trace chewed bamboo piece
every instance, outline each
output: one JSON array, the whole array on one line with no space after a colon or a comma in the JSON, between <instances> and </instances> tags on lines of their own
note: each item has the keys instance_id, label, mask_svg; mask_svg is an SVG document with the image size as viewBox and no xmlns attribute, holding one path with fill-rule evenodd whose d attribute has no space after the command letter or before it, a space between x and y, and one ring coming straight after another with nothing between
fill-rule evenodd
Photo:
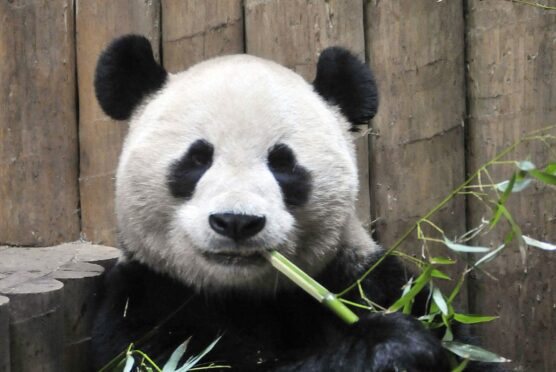
<instances>
[{"instance_id":1,"label":"chewed bamboo piece","mask_svg":"<svg viewBox=\"0 0 556 372\"><path fill-rule=\"evenodd\" d=\"M307 274L277 251L270 251L263 254L270 263L275 268L287 277L322 304L330 309L344 321L349 324L355 323L360 319L346 306L331 292Z\"/></svg>"}]
</instances>

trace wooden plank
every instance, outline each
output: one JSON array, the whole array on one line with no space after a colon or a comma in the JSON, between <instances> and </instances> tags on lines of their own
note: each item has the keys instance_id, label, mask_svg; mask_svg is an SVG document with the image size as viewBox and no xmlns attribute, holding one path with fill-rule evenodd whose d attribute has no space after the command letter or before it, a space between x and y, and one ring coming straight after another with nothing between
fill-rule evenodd
<instances>
[{"instance_id":1,"label":"wooden plank","mask_svg":"<svg viewBox=\"0 0 556 372\"><path fill-rule=\"evenodd\" d=\"M529 6L508 2L484 2L473 0L468 3L467 44L469 70L468 93L470 119L468 132L469 144L468 162L470 170L474 170L525 133L556 123L555 87L556 83L556 14ZM486 342L486 347L514 360L514 369L528 371L550 371L556 366L555 342L556 326L556 261L553 253L529 249L525 267L517 249L514 245L504 254L485 268L498 279L498 283L477 272L477 280L472 282L470 288L471 311L501 316L498 320L479 329ZM556 199L553 189L536 185L511 196L508 207L525 234L541 240L556 242ZM539 166L544 166L548 160L554 161L554 146L551 150L541 143L528 143L509 159L529 159ZM470 200L469 213L471 223L476 225L485 213L480 205ZM492 175L495 181L508 178L512 169L503 166L493 169ZM488 236L479 243L497 244L503 236Z\"/></svg>"},{"instance_id":2,"label":"wooden plank","mask_svg":"<svg viewBox=\"0 0 556 372\"><path fill-rule=\"evenodd\" d=\"M221 55L240 53L244 52L243 37L243 12L241 0L215 0L211 1L197 0L162 0L162 46L163 62L166 69L172 72L179 72L194 64L209 58Z\"/></svg>"},{"instance_id":3,"label":"wooden plank","mask_svg":"<svg viewBox=\"0 0 556 372\"><path fill-rule=\"evenodd\" d=\"M78 170L76 113L75 104L75 76L73 4L71 0L1 1L0 4L0 96L0 159L0 244L29 245L48 245L79 238L79 227L77 175Z\"/></svg>"},{"instance_id":4,"label":"wooden plank","mask_svg":"<svg viewBox=\"0 0 556 372\"><path fill-rule=\"evenodd\" d=\"M10 344L9 321L9 298L4 296L0 296L0 371L10 372Z\"/></svg>"},{"instance_id":5,"label":"wooden plank","mask_svg":"<svg viewBox=\"0 0 556 372\"><path fill-rule=\"evenodd\" d=\"M366 35L368 59L375 72L380 94L380 108L372 124L376 135L371 137L371 185L372 205L377 221L376 229L379 242L389 248L420 218L439 203L464 181L465 174L463 126L465 115L464 54L464 30L462 1L433 2L426 0L404 1L366 2ZM465 199L461 197L450 202L433 216L432 220L443 229L447 236L452 238L465 232ZM400 248L416 256L421 256L423 247L415 231ZM427 248L430 255L458 258L444 246L432 242ZM443 271L455 279L464 268L464 259L459 259L459 263ZM465 286L455 302L461 309L468 307ZM437 285L446 293L455 285L451 282L437 281ZM423 229L427 236L441 238L437 231L424 224Z\"/></svg>"},{"instance_id":6,"label":"wooden plank","mask_svg":"<svg viewBox=\"0 0 556 372\"><path fill-rule=\"evenodd\" d=\"M317 59L321 51L327 47L337 45L345 47L353 52L363 60L365 56L365 49L363 19L363 0L335 1L321 1L303 0L287 1L273 0L269 1L247 0L245 4L246 46L248 53L276 61L292 69L309 81L314 79ZM360 176L360 192L358 197L357 214L366 225L370 222L370 206L368 166L368 137L366 133L367 126L361 126L363 134L355 135Z\"/></svg>"},{"instance_id":7,"label":"wooden plank","mask_svg":"<svg viewBox=\"0 0 556 372\"><path fill-rule=\"evenodd\" d=\"M160 5L157 0L148 1L136 0L112 1L108 0L90 1L77 0L76 16L79 107L80 181L82 232L87 240L112 245L116 245L116 224L114 212L114 175L122 143L127 131L127 124L115 122L104 115L96 100L93 87L93 78L97 60L102 49L115 37L128 33L144 34L152 42L154 53L158 58Z\"/></svg>"},{"instance_id":8,"label":"wooden plank","mask_svg":"<svg viewBox=\"0 0 556 372\"><path fill-rule=\"evenodd\" d=\"M372 124L378 134L372 137L372 166L371 170L373 206L380 223L376 226L380 242L386 246L391 245L412 224L438 203L464 180L464 144L463 123L465 112L463 43L464 27L461 1L430 2L426 0L408 1L369 2L366 6L368 58L375 72L381 97L379 112ZM465 232L465 213L463 199L448 204L435 218L450 236Z\"/></svg>"}]
</instances>

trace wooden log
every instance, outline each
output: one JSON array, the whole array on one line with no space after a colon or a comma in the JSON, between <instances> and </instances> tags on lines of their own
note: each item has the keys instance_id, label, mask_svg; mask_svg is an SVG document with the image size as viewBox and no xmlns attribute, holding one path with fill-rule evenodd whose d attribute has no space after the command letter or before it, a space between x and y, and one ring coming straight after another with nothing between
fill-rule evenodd
<instances>
[{"instance_id":1,"label":"wooden log","mask_svg":"<svg viewBox=\"0 0 556 372\"><path fill-rule=\"evenodd\" d=\"M484 2L472 0L468 2L467 49L469 70L468 81L469 120L468 133L468 163L471 172L526 133L556 123L555 87L556 83L556 13L512 2ZM556 281L556 262L554 253L528 249L526 264L522 262L518 249L514 245L484 268L499 281L494 281L478 272L470 287L470 311L501 316L498 320L479 328L486 347L513 360L513 369L526 371L551 371L556 365L555 343L556 325L556 293L553 286ZM508 202L508 209L522 229L524 234L543 241L556 242L556 198L553 189L538 183L519 193L512 194ZM554 148L538 142L529 142L506 160L530 160L541 168L549 161L554 161ZM488 214L480 204L470 199L469 208L470 225L477 225L483 216ZM492 168L491 175L496 183L508 178L514 170L510 165ZM498 245L506 231L484 237L479 244ZM556 136L556 129L551 134Z\"/></svg>"},{"instance_id":2,"label":"wooden log","mask_svg":"<svg viewBox=\"0 0 556 372\"><path fill-rule=\"evenodd\" d=\"M64 335L65 339L64 354L64 371L80 372L88 372L92 363L90 352L91 330L94 318L94 311L96 298L101 288L104 268L99 265L83 262L71 262L64 265L51 276L64 284Z\"/></svg>"},{"instance_id":3,"label":"wooden log","mask_svg":"<svg viewBox=\"0 0 556 372\"><path fill-rule=\"evenodd\" d=\"M0 160L0 244L27 245L50 245L79 238L78 190L77 186L78 158L76 117L73 2L69 0L24 0L0 2L0 100Z\"/></svg>"},{"instance_id":4,"label":"wooden log","mask_svg":"<svg viewBox=\"0 0 556 372\"><path fill-rule=\"evenodd\" d=\"M9 320L9 298L4 296L0 296L0 371L10 372L10 343Z\"/></svg>"},{"instance_id":5,"label":"wooden log","mask_svg":"<svg viewBox=\"0 0 556 372\"><path fill-rule=\"evenodd\" d=\"M13 371L29 372L38 370L57 372L63 370L62 358L64 347L63 306L62 282L49 278L41 277L30 281L22 279L20 285L13 287L0 287L0 293L10 298L10 337L11 367ZM12 276L19 276L18 272Z\"/></svg>"},{"instance_id":6,"label":"wooden log","mask_svg":"<svg viewBox=\"0 0 556 372\"><path fill-rule=\"evenodd\" d=\"M119 251L114 248L78 242L68 243L53 247L33 248L0 247L0 295L10 297L11 365L13 371L34 371L40 366L46 371L87 371L90 364L88 346L90 339L90 333L94 311L95 297L100 287L103 268L112 266L119 256ZM2 352L2 337L0 333L0 356ZM0 306L0 328L2 320Z\"/></svg>"},{"instance_id":7,"label":"wooden log","mask_svg":"<svg viewBox=\"0 0 556 372\"><path fill-rule=\"evenodd\" d=\"M194 64L213 57L228 54L242 53L244 49L243 36L243 12L241 0L216 0L212 1L196 0L183 1L179 0L162 0L162 52L164 65L167 70L173 72L179 72Z\"/></svg>"},{"instance_id":8,"label":"wooden log","mask_svg":"<svg viewBox=\"0 0 556 372\"><path fill-rule=\"evenodd\" d=\"M116 242L116 224L114 212L114 175L122 143L127 131L127 124L114 122L104 115L95 97L93 86L93 78L97 60L101 51L115 37L128 33L135 33L144 35L151 41L156 58L158 58L160 5L158 0L147 1L137 0L112 1L108 0L90 1L77 0L76 14L78 78L79 108L80 179L81 213L82 231L87 240L114 246Z\"/></svg>"},{"instance_id":9,"label":"wooden log","mask_svg":"<svg viewBox=\"0 0 556 372\"><path fill-rule=\"evenodd\" d=\"M363 17L363 4L362 0L336 1L317 1L305 0L285 1L273 0L269 1L247 0L245 4L246 48L248 53L273 60L292 69L309 81L314 79L317 59L321 51L327 47L338 45L347 48L364 60L365 52ZM361 126L362 134L355 135L357 149L360 186L357 209L358 216L365 223L370 223L370 207L368 161L368 138L365 126Z\"/></svg>"}]
</instances>

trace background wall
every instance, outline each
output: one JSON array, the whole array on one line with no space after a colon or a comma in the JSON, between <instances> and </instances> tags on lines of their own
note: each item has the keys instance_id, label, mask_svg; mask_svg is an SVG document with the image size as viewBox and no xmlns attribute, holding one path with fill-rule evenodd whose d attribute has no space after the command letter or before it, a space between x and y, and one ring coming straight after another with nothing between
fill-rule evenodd
<instances>
[{"instance_id":1,"label":"background wall","mask_svg":"<svg viewBox=\"0 0 556 372\"><path fill-rule=\"evenodd\" d=\"M127 124L114 122L103 114L94 97L92 83L95 64L101 50L114 37L130 32L144 34L151 40L156 56L170 73L180 71L197 62L218 55L245 52L278 61L312 81L319 52L330 45L344 45L370 64L375 72L381 95L381 106L369 129L365 125L356 137L361 183L358 213L369 227L371 219L379 241L387 247L412 223L463 181L467 171L472 171L527 131L556 123L556 12L505 0L466 1L400 0L185 0L0 0L0 245L45 246L81 238L115 246L116 232L113 208L114 172ZM488 348L514 360L515 369L531 371L552 370L556 365L555 341L556 327L556 256L541 252L530 252L526 271L516 250L509 250L487 269L498 281L486 277L471 281L463 305L473 313L502 315L499 320L481 329ZM528 235L550 241L556 241L556 199L547 188L532 187L512 204L512 211ZM478 204L460 197L441 210L435 218L452 237L479 223L484 212ZM531 144L518 155L541 164L549 159L547 148ZM508 176L502 173L495 173L496 179Z\"/></svg>"}]
</instances>

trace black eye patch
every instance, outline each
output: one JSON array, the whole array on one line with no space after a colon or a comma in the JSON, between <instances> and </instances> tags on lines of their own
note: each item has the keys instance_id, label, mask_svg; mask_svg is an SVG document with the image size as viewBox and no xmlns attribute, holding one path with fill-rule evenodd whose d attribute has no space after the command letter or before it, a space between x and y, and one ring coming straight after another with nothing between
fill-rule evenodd
<instances>
[{"instance_id":1,"label":"black eye patch","mask_svg":"<svg viewBox=\"0 0 556 372\"><path fill-rule=\"evenodd\" d=\"M308 201L311 188L311 176L308 170L298 164L294 154L290 147L284 144L277 144L270 149L268 155L268 166L281 188L286 204L293 206L300 206L304 204Z\"/></svg>"},{"instance_id":2,"label":"black eye patch","mask_svg":"<svg viewBox=\"0 0 556 372\"><path fill-rule=\"evenodd\" d=\"M171 193L174 197L183 198L190 198L193 194L196 185L203 175L210 167L212 163L214 148L211 144L204 140L196 140L189 148L186 154L180 159L174 162L170 167L170 172L168 176L168 185Z\"/></svg>"}]
</instances>

